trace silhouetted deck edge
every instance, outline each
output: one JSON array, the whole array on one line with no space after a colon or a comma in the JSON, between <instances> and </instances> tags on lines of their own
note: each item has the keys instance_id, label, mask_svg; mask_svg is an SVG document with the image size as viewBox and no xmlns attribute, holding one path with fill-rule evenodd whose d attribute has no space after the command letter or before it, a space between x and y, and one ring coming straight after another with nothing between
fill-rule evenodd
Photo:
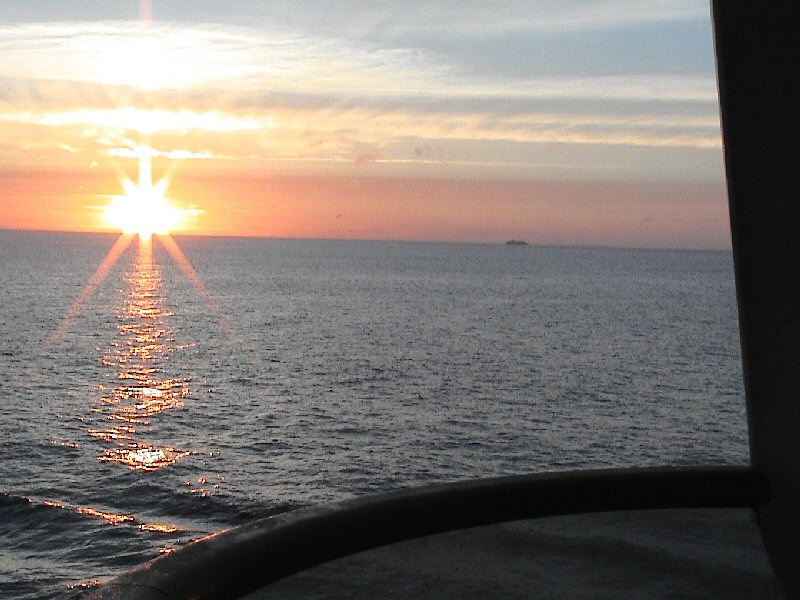
<instances>
[{"instance_id":1,"label":"silhouetted deck edge","mask_svg":"<svg viewBox=\"0 0 800 600\"><path fill-rule=\"evenodd\" d=\"M234 599L298 572L335 559L388 544L456 530L523 519L582 513L648 509L752 507L767 501L769 495L764 475L750 467L709 466L701 467L666 467L558 472L471 480L427 486L358 498L269 517L211 535L151 561L100 587L87 597L92 600L143 600Z\"/></svg>"},{"instance_id":2,"label":"silhouetted deck edge","mask_svg":"<svg viewBox=\"0 0 800 600\"><path fill-rule=\"evenodd\" d=\"M797 33L800 29L800 4L795 0L777 0L760 4L745 0L712 0L712 6L723 139L735 269L751 464L765 474L771 490L771 501L756 507L757 522L781 592L787 598L800 599L800 444L796 443L800 434L800 321L797 310L800 305L800 138L797 134L797 108L800 103L797 60Z\"/></svg>"}]
</instances>

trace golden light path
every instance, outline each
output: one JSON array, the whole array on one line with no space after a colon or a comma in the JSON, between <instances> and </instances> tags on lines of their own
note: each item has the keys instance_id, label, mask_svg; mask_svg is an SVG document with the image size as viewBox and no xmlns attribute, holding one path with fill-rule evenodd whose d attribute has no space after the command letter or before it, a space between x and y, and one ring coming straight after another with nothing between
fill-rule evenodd
<instances>
[{"instance_id":1,"label":"golden light path","mask_svg":"<svg viewBox=\"0 0 800 600\"><path fill-rule=\"evenodd\" d=\"M149 430L151 420L162 412L183 407L183 399L189 394L188 379L168 377L161 374L168 355L177 349L166 321L173 313L162 306L161 273L153 258L153 240L157 239L183 272L232 340L236 337L228 320L192 265L169 232L184 216L181 211L170 206L164 196L169 184L171 169L156 183L152 183L151 150L143 144L139 152L138 182L134 183L120 171L120 181L125 194L114 197L106 212L106 220L123 231L46 343L43 351L48 351L62 338L85 303L92 296L136 236L138 240L138 254L134 264L126 276L128 295L118 316L117 329L121 337L112 343L113 351L100 359L103 364L116 370L117 386L101 386L104 395L91 410L93 414L87 432L108 446L97 458L101 462L113 462L137 471L154 471L171 465L193 452L144 440L140 437Z\"/></svg>"},{"instance_id":2,"label":"golden light path","mask_svg":"<svg viewBox=\"0 0 800 600\"><path fill-rule=\"evenodd\" d=\"M105 442L108 447L97 459L101 462L114 462L139 471L154 471L173 464L192 453L142 439L151 428L151 420L167 410L183 408L183 398L189 394L188 379L165 376L164 368L170 354L178 350L167 322L173 313L164 307L161 292L161 272L152 259L152 237L139 236L139 256L127 276L128 294L118 315L117 326L119 337L112 342L112 351L102 358L102 364L115 369L118 384L112 387L102 386L103 396L92 410L100 424L87 430L90 435Z\"/></svg>"}]
</instances>

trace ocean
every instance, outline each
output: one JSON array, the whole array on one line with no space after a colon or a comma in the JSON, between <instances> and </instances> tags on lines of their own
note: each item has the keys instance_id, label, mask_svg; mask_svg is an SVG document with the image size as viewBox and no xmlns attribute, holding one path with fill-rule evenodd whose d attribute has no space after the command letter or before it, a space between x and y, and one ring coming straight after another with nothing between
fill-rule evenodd
<instances>
[{"instance_id":1,"label":"ocean","mask_svg":"<svg viewBox=\"0 0 800 600\"><path fill-rule=\"evenodd\" d=\"M93 277L118 235L0 231L0 597L28 599L74 597L134 566L216 530L312 504L432 482L539 471L643 465L748 464L747 435L731 252L689 251L396 242L262 239L175 236L175 245L133 239L101 276Z\"/></svg>"}]
</instances>

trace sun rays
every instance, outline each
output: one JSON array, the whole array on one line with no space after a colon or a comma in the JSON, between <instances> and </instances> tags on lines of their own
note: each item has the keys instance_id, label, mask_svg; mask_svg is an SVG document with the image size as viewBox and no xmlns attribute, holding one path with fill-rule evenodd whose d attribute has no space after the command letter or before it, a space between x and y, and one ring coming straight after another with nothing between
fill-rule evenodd
<instances>
[{"instance_id":1,"label":"sun rays","mask_svg":"<svg viewBox=\"0 0 800 600\"><path fill-rule=\"evenodd\" d=\"M230 339L236 338L232 327L218 304L203 283L199 275L169 232L183 224L187 218L201 212L193 209L180 209L172 206L165 196L175 167L175 162L154 184L152 173L152 152L148 144L142 143L136 151L138 159L138 175L136 183L130 178L117 166L118 175L124 194L113 196L103 212L107 224L122 232L115 242L44 345L40 356L52 349L69 330L73 321L84 305L93 295L131 243L134 237L139 238L138 251L140 260L145 256L152 260L152 237L156 237L224 328Z\"/></svg>"},{"instance_id":2,"label":"sun rays","mask_svg":"<svg viewBox=\"0 0 800 600\"><path fill-rule=\"evenodd\" d=\"M139 175L136 183L123 174L119 178L124 191L123 195L113 196L104 213L105 220L111 226L129 234L137 234L143 237L148 237L154 233L164 235L181 226L185 221L190 211L182 210L171 205L165 196L170 181L171 169L154 184L152 178L152 161L149 147L143 146L138 150L139 166Z\"/></svg>"}]
</instances>

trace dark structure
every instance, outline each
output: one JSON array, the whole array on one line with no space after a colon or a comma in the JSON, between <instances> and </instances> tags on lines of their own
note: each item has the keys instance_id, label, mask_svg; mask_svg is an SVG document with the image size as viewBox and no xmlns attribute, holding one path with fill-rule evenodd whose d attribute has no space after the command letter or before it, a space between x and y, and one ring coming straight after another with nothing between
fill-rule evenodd
<instances>
[{"instance_id":1,"label":"dark structure","mask_svg":"<svg viewBox=\"0 0 800 600\"><path fill-rule=\"evenodd\" d=\"M224 531L148 563L96 590L89 599L141 599L236 598L271 582L329 560L374 547L434 533L511 520L582 512L679 507L753 507L781 589L786 598L800 598L800 320L800 145L794 126L799 104L800 77L794 48L800 25L800 5L794 0L760 4L742 0L713 0L713 11L742 343L752 466L634 469L531 475L461 482L401 491L290 513Z\"/></svg>"},{"instance_id":2,"label":"dark structure","mask_svg":"<svg viewBox=\"0 0 800 600\"><path fill-rule=\"evenodd\" d=\"M800 4L788 0L759 4L736 0L715 0L713 7L719 85L738 302L750 441L751 464L766 475L772 500L755 506L761 533L784 595L791 598L800 598L800 391L800 162L800 139L797 132L800 79L797 58L797 36L800 29Z\"/></svg>"}]
</instances>

